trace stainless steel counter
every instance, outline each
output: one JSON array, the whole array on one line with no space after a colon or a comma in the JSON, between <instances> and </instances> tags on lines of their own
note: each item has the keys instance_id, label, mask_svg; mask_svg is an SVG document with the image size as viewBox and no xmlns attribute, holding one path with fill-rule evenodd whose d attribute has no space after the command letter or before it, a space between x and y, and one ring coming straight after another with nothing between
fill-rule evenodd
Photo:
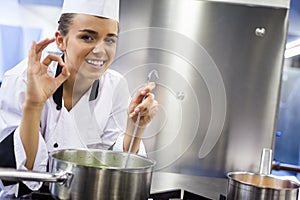
<instances>
[{"instance_id":1,"label":"stainless steel counter","mask_svg":"<svg viewBox=\"0 0 300 200\"><path fill-rule=\"evenodd\" d=\"M200 176L194 176L182 174L173 173L159 172L154 172L152 178L151 193L155 193L165 191L177 189L186 190L193 193L198 194L211 199L218 200L221 194L226 196L227 179L223 178L216 178Z\"/></svg>"}]
</instances>

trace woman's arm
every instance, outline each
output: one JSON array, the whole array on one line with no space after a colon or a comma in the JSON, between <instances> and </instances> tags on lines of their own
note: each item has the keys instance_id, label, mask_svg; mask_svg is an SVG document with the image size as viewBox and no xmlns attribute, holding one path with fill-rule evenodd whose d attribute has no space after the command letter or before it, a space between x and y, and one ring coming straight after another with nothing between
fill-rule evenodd
<instances>
[{"instance_id":1,"label":"woman's arm","mask_svg":"<svg viewBox=\"0 0 300 200\"><path fill-rule=\"evenodd\" d=\"M158 104L154 97L154 96L151 92L155 87L155 83L152 83L152 82L140 89L133 98L129 106L128 114L127 126L125 134L123 143L124 149L124 151L129 151L130 145L136 124L137 118L140 111L140 120L137 128L136 135L133 141L133 144L131 152L133 153L137 153L138 152L141 140L146 127L150 122L156 113L158 109L157 108L157 104Z\"/></svg>"},{"instance_id":2,"label":"woman's arm","mask_svg":"<svg viewBox=\"0 0 300 200\"><path fill-rule=\"evenodd\" d=\"M29 54L28 58L27 81L27 89L26 94L25 101L22 108L22 117L20 127L20 135L26 154L27 159L25 165L28 169L32 169L34 164L35 159L38 147L39 135L40 121L43 108L46 101L64 81L68 78L69 74L68 70L65 66L62 60L59 56L53 55L48 55L41 63L41 58L42 52L49 44L55 41L53 37L53 39L47 39L43 40L39 43L33 42ZM47 71L49 64L53 61L57 61L59 65L63 67L62 72L58 77L54 78L48 75Z\"/></svg>"}]
</instances>

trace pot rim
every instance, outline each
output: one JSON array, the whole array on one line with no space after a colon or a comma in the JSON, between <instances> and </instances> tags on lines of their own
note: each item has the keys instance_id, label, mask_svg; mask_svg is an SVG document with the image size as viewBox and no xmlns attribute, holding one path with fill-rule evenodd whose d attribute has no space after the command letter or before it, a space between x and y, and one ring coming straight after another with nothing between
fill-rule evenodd
<instances>
[{"instance_id":1,"label":"pot rim","mask_svg":"<svg viewBox=\"0 0 300 200\"><path fill-rule=\"evenodd\" d=\"M129 156L127 152L117 151L107 150L95 149L91 149L79 148L77 149L66 149L56 150L49 153L50 158L75 165L77 166L75 167L81 167L105 170L125 170L123 171L130 170L139 170L146 169L144 170L151 169L155 166L156 162L155 160L139 155L135 154L130 154L130 157L132 157L144 160L150 163L148 164L150 165L138 167L125 167L101 166L92 166L81 164L75 162L57 158L56 159L55 154L56 154L64 152L72 152L70 151L77 152L91 152L91 153L95 152L99 152L107 154L121 154L125 156Z\"/></svg>"},{"instance_id":2,"label":"pot rim","mask_svg":"<svg viewBox=\"0 0 300 200\"><path fill-rule=\"evenodd\" d=\"M292 180L280 178L277 176L269 174L271 175L269 175L256 173L243 171L239 171L237 172L231 172L227 173L227 177L228 179L244 185L261 189L268 189L281 191L284 190L288 191L291 190L299 190L300 186L300 184ZM255 184L239 180L233 177L231 177L235 175L245 175L256 176L265 177L280 181L284 181L288 182L294 186L295 187L285 187L279 188L264 186L255 185Z\"/></svg>"}]
</instances>

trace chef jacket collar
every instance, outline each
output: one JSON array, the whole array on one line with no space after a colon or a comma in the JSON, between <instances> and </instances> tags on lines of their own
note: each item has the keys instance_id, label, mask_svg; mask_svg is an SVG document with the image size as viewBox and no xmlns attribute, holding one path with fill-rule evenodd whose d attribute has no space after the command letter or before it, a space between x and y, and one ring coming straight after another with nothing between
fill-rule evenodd
<instances>
[{"instance_id":1,"label":"chef jacket collar","mask_svg":"<svg viewBox=\"0 0 300 200\"><path fill-rule=\"evenodd\" d=\"M54 102L57 104L57 108L59 111L62 107L62 103L63 89L63 84L54 92L53 97ZM96 99L98 95L99 83L99 79L95 80L92 86L91 92L89 97L89 101L92 101ZM55 76L56 77L62 72L62 68L58 63ZM62 57L63 59L63 56Z\"/></svg>"}]
</instances>

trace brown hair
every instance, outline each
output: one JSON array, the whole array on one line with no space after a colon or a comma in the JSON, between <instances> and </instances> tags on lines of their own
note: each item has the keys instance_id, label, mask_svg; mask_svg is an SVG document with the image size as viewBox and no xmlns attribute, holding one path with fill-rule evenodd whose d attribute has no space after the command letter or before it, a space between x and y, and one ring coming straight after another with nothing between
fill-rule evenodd
<instances>
[{"instance_id":1,"label":"brown hair","mask_svg":"<svg viewBox=\"0 0 300 200\"><path fill-rule=\"evenodd\" d=\"M58 31L60 31L60 33L64 36L66 36L67 35L69 31L69 27L72 25L73 21L73 19L75 15L74 13L66 13L62 14L58 22L59 26L58 24Z\"/></svg>"},{"instance_id":2,"label":"brown hair","mask_svg":"<svg viewBox=\"0 0 300 200\"><path fill-rule=\"evenodd\" d=\"M59 26L58 24L58 31L63 35L61 36L66 36L68 34L70 26L72 25L74 16L77 14L73 13L65 13L63 14L62 14L58 22ZM119 22L118 24L118 32L119 30Z\"/></svg>"}]
</instances>

